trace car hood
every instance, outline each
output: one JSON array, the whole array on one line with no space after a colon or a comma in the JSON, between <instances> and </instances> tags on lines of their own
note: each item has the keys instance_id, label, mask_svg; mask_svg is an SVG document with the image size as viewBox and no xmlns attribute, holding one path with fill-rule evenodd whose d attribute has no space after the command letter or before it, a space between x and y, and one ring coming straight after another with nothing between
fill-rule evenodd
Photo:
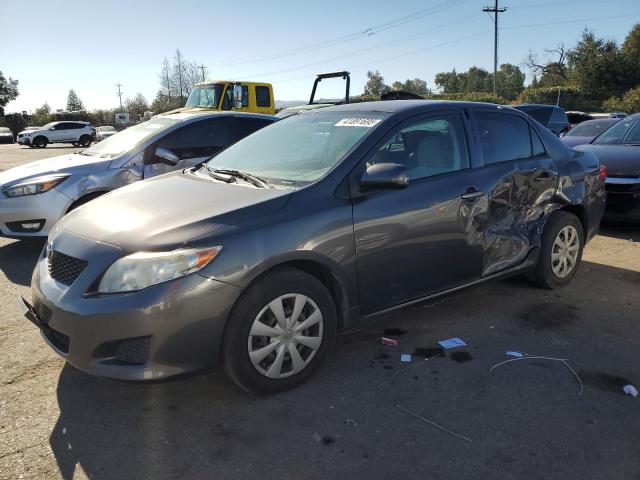
<instances>
[{"instance_id":1,"label":"car hood","mask_svg":"<svg viewBox=\"0 0 640 480\"><path fill-rule=\"evenodd\" d=\"M640 146L628 145L599 145L589 144L576 147L576 150L589 151L595 154L602 164L606 166L608 175L613 177L618 176L640 176Z\"/></svg>"},{"instance_id":2,"label":"car hood","mask_svg":"<svg viewBox=\"0 0 640 480\"><path fill-rule=\"evenodd\" d=\"M566 136L561 138L561 141L566 145L572 148L581 145L588 144L593 140L594 136L574 136L566 137Z\"/></svg>"},{"instance_id":3,"label":"car hood","mask_svg":"<svg viewBox=\"0 0 640 480\"><path fill-rule=\"evenodd\" d=\"M16 167L10 169L0 173L0 185L8 185L32 178L49 174L62 173L69 173L74 174L94 168L100 163L102 167L106 168L113 159L107 160L85 155L71 154L67 154L33 162Z\"/></svg>"},{"instance_id":4,"label":"car hood","mask_svg":"<svg viewBox=\"0 0 640 480\"><path fill-rule=\"evenodd\" d=\"M178 171L129 185L102 196L71 212L58 223L58 227L75 234L119 247L126 252L145 251L176 248L188 241L224 228L259 218L281 209L287 202L293 190L289 189L264 189L238 184L225 184L193 173Z\"/></svg>"}]
</instances>

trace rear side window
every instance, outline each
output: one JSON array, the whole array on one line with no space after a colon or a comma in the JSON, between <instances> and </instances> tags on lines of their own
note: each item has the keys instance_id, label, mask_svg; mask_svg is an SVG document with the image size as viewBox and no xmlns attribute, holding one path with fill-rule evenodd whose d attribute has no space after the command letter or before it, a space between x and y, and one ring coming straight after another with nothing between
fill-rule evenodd
<instances>
[{"instance_id":1,"label":"rear side window","mask_svg":"<svg viewBox=\"0 0 640 480\"><path fill-rule=\"evenodd\" d=\"M256 98L256 102L258 107L270 107L271 105L269 88L264 86L255 86Z\"/></svg>"},{"instance_id":2,"label":"rear side window","mask_svg":"<svg viewBox=\"0 0 640 480\"><path fill-rule=\"evenodd\" d=\"M517 116L504 113L479 111L475 113L485 164L490 164L529 158L532 152L530 130L529 124L523 119Z\"/></svg>"},{"instance_id":3,"label":"rear side window","mask_svg":"<svg viewBox=\"0 0 640 480\"><path fill-rule=\"evenodd\" d=\"M539 136L535 130L532 127L530 130L531 137L532 151L532 157L543 157L547 155L545 148Z\"/></svg>"},{"instance_id":4,"label":"rear side window","mask_svg":"<svg viewBox=\"0 0 640 480\"><path fill-rule=\"evenodd\" d=\"M230 144L230 138L228 124L223 117L217 119L204 120L183 127L165 137L158 142L156 146L166 148L176 154L182 159L187 159L211 156L217 153Z\"/></svg>"}]
</instances>

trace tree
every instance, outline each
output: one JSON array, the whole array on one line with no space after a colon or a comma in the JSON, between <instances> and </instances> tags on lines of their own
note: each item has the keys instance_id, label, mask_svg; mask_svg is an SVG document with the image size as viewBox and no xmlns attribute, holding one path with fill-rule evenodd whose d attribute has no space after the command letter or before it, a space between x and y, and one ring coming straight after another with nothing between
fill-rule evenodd
<instances>
[{"instance_id":1,"label":"tree","mask_svg":"<svg viewBox=\"0 0 640 480\"><path fill-rule=\"evenodd\" d=\"M545 59L540 61L537 54L532 51L529 52L524 62L534 75L534 77L539 76L537 83L540 86L555 86L568 84L568 74L566 62L566 49L564 44L559 44L556 48L550 49L545 49Z\"/></svg>"},{"instance_id":2,"label":"tree","mask_svg":"<svg viewBox=\"0 0 640 480\"><path fill-rule=\"evenodd\" d=\"M636 66L640 64L640 23L635 25L628 34L623 44L622 48L623 54L627 57L627 61L631 62L636 64Z\"/></svg>"},{"instance_id":3,"label":"tree","mask_svg":"<svg viewBox=\"0 0 640 480\"><path fill-rule=\"evenodd\" d=\"M83 103L72 88L69 92L67 102L66 111L77 111L84 110L84 106Z\"/></svg>"},{"instance_id":4,"label":"tree","mask_svg":"<svg viewBox=\"0 0 640 480\"><path fill-rule=\"evenodd\" d=\"M49 123L51 120L51 109L49 105L45 102L42 106L36 109L33 116L33 122L37 125L43 125Z\"/></svg>"},{"instance_id":5,"label":"tree","mask_svg":"<svg viewBox=\"0 0 640 480\"><path fill-rule=\"evenodd\" d=\"M368 71L367 74L368 80L364 88L364 92L363 96L368 99L374 99L379 100L381 95L389 91L389 87L384 83L384 79L378 70L374 71Z\"/></svg>"},{"instance_id":6,"label":"tree","mask_svg":"<svg viewBox=\"0 0 640 480\"><path fill-rule=\"evenodd\" d=\"M172 92L173 88L172 87L171 74L172 74L170 65L166 56L163 60L163 65L161 71L158 75L160 81L161 89L158 93L158 95L162 94L171 101Z\"/></svg>"},{"instance_id":7,"label":"tree","mask_svg":"<svg viewBox=\"0 0 640 480\"><path fill-rule=\"evenodd\" d=\"M520 93L524 90L525 75L518 66L510 64L501 64L496 76L497 82L497 90L500 96L508 100L513 100L517 98Z\"/></svg>"},{"instance_id":8,"label":"tree","mask_svg":"<svg viewBox=\"0 0 640 480\"><path fill-rule=\"evenodd\" d=\"M442 92L443 93L452 93L461 91L460 86L460 77L455 68L450 72L442 72L435 75L435 83Z\"/></svg>"},{"instance_id":9,"label":"tree","mask_svg":"<svg viewBox=\"0 0 640 480\"><path fill-rule=\"evenodd\" d=\"M141 118L144 114L144 112L149 110L149 107L145 98L142 93L138 92L132 99L127 98L126 103L126 108L129 113L136 118Z\"/></svg>"},{"instance_id":10,"label":"tree","mask_svg":"<svg viewBox=\"0 0 640 480\"><path fill-rule=\"evenodd\" d=\"M603 109L606 111L623 111L631 114L640 112L640 86L626 92L622 98L612 97L603 102Z\"/></svg>"},{"instance_id":11,"label":"tree","mask_svg":"<svg viewBox=\"0 0 640 480\"><path fill-rule=\"evenodd\" d=\"M11 101L16 99L19 94L18 87L18 80L15 80L10 77L6 79L0 70L0 115L4 115L4 107Z\"/></svg>"},{"instance_id":12,"label":"tree","mask_svg":"<svg viewBox=\"0 0 640 480\"><path fill-rule=\"evenodd\" d=\"M395 81L391 86L392 90L400 91L404 91L412 93L419 95L423 95L428 93L427 84L424 80L417 78L413 79L408 79L404 82Z\"/></svg>"}]
</instances>

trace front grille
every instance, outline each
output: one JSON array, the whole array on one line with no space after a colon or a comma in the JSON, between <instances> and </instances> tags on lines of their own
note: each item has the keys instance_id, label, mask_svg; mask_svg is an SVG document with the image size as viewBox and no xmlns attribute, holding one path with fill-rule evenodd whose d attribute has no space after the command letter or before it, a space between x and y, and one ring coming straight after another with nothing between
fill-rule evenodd
<instances>
[{"instance_id":1,"label":"front grille","mask_svg":"<svg viewBox=\"0 0 640 480\"><path fill-rule=\"evenodd\" d=\"M88 265L87 261L66 255L56 251L52 251L47 261L48 269L50 276L55 280L65 285L70 286Z\"/></svg>"},{"instance_id":2,"label":"front grille","mask_svg":"<svg viewBox=\"0 0 640 480\"><path fill-rule=\"evenodd\" d=\"M115 358L117 361L125 363L142 365L147 364L150 344L150 336L142 337L124 340L119 343L115 351Z\"/></svg>"}]
</instances>

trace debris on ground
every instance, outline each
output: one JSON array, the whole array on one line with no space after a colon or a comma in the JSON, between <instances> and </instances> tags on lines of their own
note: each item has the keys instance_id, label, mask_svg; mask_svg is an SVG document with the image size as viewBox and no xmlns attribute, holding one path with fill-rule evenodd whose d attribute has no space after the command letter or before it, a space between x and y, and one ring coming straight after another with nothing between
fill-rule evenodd
<instances>
[{"instance_id":1,"label":"debris on ground","mask_svg":"<svg viewBox=\"0 0 640 480\"><path fill-rule=\"evenodd\" d=\"M384 330L384 335L386 336L390 336L394 337L395 336L399 336L403 335L407 333L407 331L399 328L388 328Z\"/></svg>"},{"instance_id":2,"label":"debris on ground","mask_svg":"<svg viewBox=\"0 0 640 480\"><path fill-rule=\"evenodd\" d=\"M344 420L345 424L351 426L356 427L357 425L357 423L355 419L352 419L348 418Z\"/></svg>"},{"instance_id":3,"label":"debris on ground","mask_svg":"<svg viewBox=\"0 0 640 480\"><path fill-rule=\"evenodd\" d=\"M427 357L423 360L419 362L414 363L396 372L389 378L381 382L378 386L379 387L389 382L402 373L406 371L414 368L418 366L423 364L433 358L437 357L439 355L437 355L433 357ZM383 367L387 369L387 366Z\"/></svg>"},{"instance_id":4,"label":"debris on ground","mask_svg":"<svg viewBox=\"0 0 640 480\"><path fill-rule=\"evenodd\" d=\"M630 395L635 398L636 397L638 396L638 391L634 385L628 384L623 387L623 391L627 394Z\"/></svg>"},{"instance_id":5,"label":"debris on ground","mask_svg":"<svg viewBox=\"0 0 640 480\"><path fill-rule=\"evenodd\" d=\"M567 359L548 357L542 356L526 355L522 357L513 358L500 362L494 365L489 369L489 373L492 373L493 370L498 367L505 364L517 361L526 360L545 360L559 362L564 364L570 371L575 377L579 383L580 388L579 397L582 393L584 388L583 383L580 377L576 372L569 364Z\"/></svg>"},{"instance_id":6,"label":"debris on ground","mask_svg":"<svg viewBox=\"0 0 640 480\"><path fill-rule=\"evenodd\" d=\"M408 353L402 353L400 357L401 362L411 362L412 360L412 355Z\"/></svg>"},{"instance_id":7,"label":"debris on ground","mask_svg":"<svg viewBox=\"0 0 640 480\"><path fill-rule=\"evenodd\" d=\"M397 340L384 337L381 337L380 339L380 343L384 345L391 346L396 346L398 345L398 341Z\"/></svg>"},{"instance_id":8,"label":"debris on ground","mask_svg":"<svg viewBox=\"0 0 640 480\"><path fill-rule=\"evenodd\" d=\"M426 348L418 347L413 351L413 356L418 357L422 357L426 359L432 358L440 356L445 357L444 349L441 347L436 347Z\"/></svg>"},{"instance_id":9,"label":"debris on ground","mask_svg":"<svg viewBox=\"0 0 640 480\"><path fill-rule=\"evenodd\" d=\"M524 357L525 355L524 353L516 351L507 351L506 354L508 356L520 358L520 357Z\"/></svg>"},{"instance_id":10,"label":"debris on ground","mask_svg":"<svg viewBox=\"0 0 640 480\"><path fill-rule=\"evenodd\" d=\"M439 341L438 344L445 349L449 349L468 345L462 340L459 338L455 337L445 340Z\"/></svg>"},{"instance_id":11,"label":"debris on ground","mask_svg":"<svg viewBox=\"0 0 640 480\"><path fill-rule=\"evenodd\" d=\"M474 359L472 356L469 352L465 351L456 351L451 354L450 358L458 363L463 363Z\"/></svg>"},{"instance_id":12,"label":"debris on ground","mask_svg":"<svg viewBox=\"0 0 640 480\"><path fill-rule=\"evenodd\" d=\"M457 437L469 442L473 441L469 438L464 436L450 430L440 425L431 419L422 416L405 408L398 404L397 403L396 407L406 413L425 422L430 424L443 431Z\"/></svg>"}]
</instances>

